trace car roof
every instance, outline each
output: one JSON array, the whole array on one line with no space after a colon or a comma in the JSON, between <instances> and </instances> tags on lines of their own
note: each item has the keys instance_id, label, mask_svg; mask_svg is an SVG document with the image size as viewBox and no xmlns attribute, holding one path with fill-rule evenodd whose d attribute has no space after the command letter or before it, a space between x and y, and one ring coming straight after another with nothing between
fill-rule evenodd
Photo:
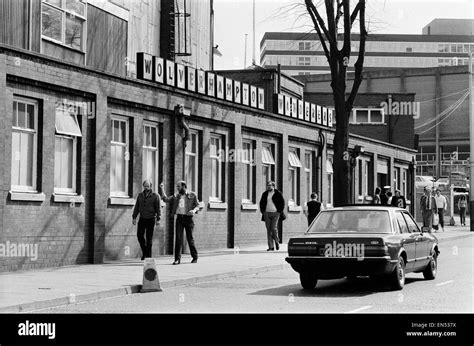
<instances>
[{"instance_id":1,"label":"car roof","mask_svg":"<svg viewBox=\"0 0 474 346\"><path fill-rule=\"evenodd\" d=\"M336 207L324 210L326 211L330 211L349 210L383 210L387 211L400 210L405 210L406 212L406 209L392 206L372 205L345 205L347 206Z\"/></svg>"}]
</instances>

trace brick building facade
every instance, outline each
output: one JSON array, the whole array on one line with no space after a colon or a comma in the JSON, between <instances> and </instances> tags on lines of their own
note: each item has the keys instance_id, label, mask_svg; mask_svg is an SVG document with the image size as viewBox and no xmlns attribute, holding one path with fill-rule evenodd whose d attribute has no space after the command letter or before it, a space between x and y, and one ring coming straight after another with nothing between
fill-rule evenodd
<instances>
[{"instance_id":1,"label":"brick building facade","mask_svg":"<svg viewBox=\"0 0 474 346\"><path fill-rule=\"evenodd\" d=\"M212 71L212 35L194 31L200 44L199 57L182 55L171 60L163 46L173 46L172 31L158 30L159 19L150 18L159 8L165 14L173 2L136 2L123 0L120 7L111 2L75 2L78 23L87 34L79 42L51 40L56 33L49 25L41 36L40 12L71 17L70 2L61 1L63 8L46 1L36 3L29 16L23 14L24 0L1 2L0 17L13 27L26 28L30 25L31 31L0 35L0 216L0 271L89 263L141 257L131 216L134 203L145 179L152 179L154 186L163 180L168 194L173 193L176 181L184 178L198 195L201 209L195 218L196 228L194 235L198 250L229 248L266 243L266 234L257 205L268 179L275 180L287 202L288 219L280 225L280 237L283 242L305 230L306 222L302 209L311 192L317 192L328 207L332 205L332 150L334 130L327 122L306 118L303 113L281 114L273 100L289 97L297 105L305 103L302 84L274 71L246 71L241 77ZM409 167L414 154L413 149L354 134L350 140L350 151L357 145L365 148L354 168L354 199L366 203L381 173L389 182L395 178L396 167L406 170L407 197L413 178ZM162 205L162 223L154 234L153 256L173 254L174 224L167 205ZM210 95L209 81L230 83L231 88L248 86L247 104L242 96L237 101L237 88L231 93ZM164 59L165 67L175 66L165 73L166 82L157 83L159 59ZM191 13L204 18L200 23L208 22L213 10L191 7ZM191 90L190 80L199 84L199 75L205 76L207 88ZM36 256L25 256L26 245L38 246ZM144 71L146 61L154 62L149 79ZM177 106L186 110L186 117L176 112ZM108 53L114 47L118 47L114 54L97 54L101 50ZM140 52L156 57L151 60L145 60ZM139 40L141 29L150 34ZM144 20L148 25L141 26L133 20ZM187 76L180 85L180 71ZM104 25L94 32L94 23ZM104 31L113 35L106 39ZM112 46L96 46L101 42ZM194 66L188 61L200 61Z\"/></svg>"}]
</instances>

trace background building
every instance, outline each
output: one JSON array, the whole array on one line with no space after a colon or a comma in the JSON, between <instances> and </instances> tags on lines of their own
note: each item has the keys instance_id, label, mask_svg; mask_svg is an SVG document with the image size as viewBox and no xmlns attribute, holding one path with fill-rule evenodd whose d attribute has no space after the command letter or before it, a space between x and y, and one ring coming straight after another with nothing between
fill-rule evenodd
<instances>
[{"instance_id":1,"label":"background building","mask_svg":"<svg viewBox=\"0 0 474 346\"><path fill-rule=\"evenodd\" d=\"M469 138L469 100L468 96L469 80L468 66L445 67L399 70L384 70L363 72L363 81L359 89L359 93L385 93L393 95L392 101L386 105L393 111L401 112L411 112L414 116L414 133L418 135L417 174L438 177L442 176L447 177L450 171L460 171L469 175L469 164L468 159L470 155ZM306 93L325 92L330 86L330 75L315 75L297 77L305 82L305 89ZM401 104L394 102L396 93L413 93L415 103ZM349 88L352 84L353 73L348 74Z\"/></svg>"},{"instance_id":2,"label":"background building","mask_svg":"<svg viewBox=\"0 0 474 346\"><path fill-rule=\"evenodd\" d=\"M364 65L364 71L385 68L415 68L468 65L468 53L474 51L474 37L472 33L474 20L450 19L436 19L427 25L423 30L423 34L419 35L397 34L369 34L366 43ZM323 73L329 73L329 68L322 48L316 33L266 32L263 37L260 44L260 62L263 67L274 68L279 64L282 71L290 75L299 75ZM359 48L359 38L358 34L352 34L352 41L351 64L348 71L353 71Z\"/></svg>"}]
</instances>

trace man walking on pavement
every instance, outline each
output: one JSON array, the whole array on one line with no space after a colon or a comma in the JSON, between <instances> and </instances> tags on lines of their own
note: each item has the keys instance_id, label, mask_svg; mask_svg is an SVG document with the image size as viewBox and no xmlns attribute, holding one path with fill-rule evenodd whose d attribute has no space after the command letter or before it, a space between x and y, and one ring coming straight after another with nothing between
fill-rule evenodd
<instances>
[{"instance_id":1,"label":"man walking on pavement","mask_svg":"<svg viewBox=\"0 0 474 346\"><path fill-rule=\"evenodd\" d=\"M192 233L194 228L193 216L199 211L199 205L197 197L195 193L187 190L187 185L185 181L179 181L176 186L177 190L177 193L169 197L165 195L163 182L159 185L159 194L164 201L171 204L171 214L176 216L175 230L176 234L175 245L175 260L172 265L176 265L180 264L181 256L181 251L183 244L183 230L186 230L186 236L192 258L191 263L197 263L198 255L194 242Z\"/></svg>"},{"instance_id":2,"label":"man walking on pavement","mask_svg":"<svg viewBox=\"0 0 474 346\"><path fill-rule=\"evenodd\" d=\"M322 204L318 200L318 195L314 192L310 194L311 200L307 202L305 208L304 207L304 212L308 220L308 226L309 226L322 209Z\"/></svg>"},{"instance_id":3,"label":"man walking on pavement","mask_svg":"<svg viewBox=\"0 0 474 346\"><path fill-rule=\"evenodd\" d=\"M441 194L440 190L438 188L436 191L435 199L438 210L439 220L439 224L441 228L441 229L444 233L444 213L447 209L447 200L445 196Z\"/></svg>"},{"instance_id":4,"label":"man walking on pavement","mask_svg":"<svg viewBox=\"0 0 474 346\"><path fill-rule=\"evenodd\" d=\"M274 249L279 250L279 244L278 231L277 227L280 216L284 211L285 203L284 198L281 192L276 189L275 181L269 181L267 184L267 189L262 195L259 203L260 211L262 214L262 222L264 220L267 231L268 248L267 251L273 251Z\"/></svg>"},{"instance_id":5,"label":"man walking on pavement","mask_svg":"<svg viewBox=\"0 0 474 346\"><path fill-rule=\"evenodd\" d=\"M137 236L142 252L141 261L152 256L152 240L155 222L158 227L161 215L161 204L160 197L152 191L152 184L148 179L143 182L144 191L139 193L132 215L133 221L132 220L133 225L136 225L136 219L139 213L140 217L138 223Z\"/></svg>"},{"instance_id":6,"label":"man walking on pavement","mask_svg":"<svg viewBox=\"0 0 474 346\"><path fill-rule=\"evenodd\" d=\"M431 195L431 189L427 188L425 188L425 193L421 198L420 202L420 206L422 213L423 222L423 226L429 228L430 233L433 225L433 215L438 213L438 211L435 198Z\"/></svg>"}]
</instances>

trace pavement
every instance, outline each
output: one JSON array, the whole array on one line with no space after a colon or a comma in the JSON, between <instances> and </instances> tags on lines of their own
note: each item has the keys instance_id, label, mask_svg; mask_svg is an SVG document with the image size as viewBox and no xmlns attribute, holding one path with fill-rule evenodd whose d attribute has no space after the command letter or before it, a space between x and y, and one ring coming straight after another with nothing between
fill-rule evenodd
<instances>
[{"instance_id":1,"label":"pavement","mask_svg":"<svg viewBox=\"0 0 474 346\"><path fill-rule=\"evenodd\" d=\"M140 291L143 278L143 262L138 259L132 259L99 264L92 264L68 266L44 269L0 273L0 313L16 313L36 311L53 307L137 293ZM282 244L279 251L266 252L267 245L242 248L224 249L205 252L201 250L198 263L192 265L190 255L183 255L180 265L172 265L173 256L161 256L155 259L161 289L200 283L222 279L266 272L285 268L289 266L284 259L287 254L287 244ZM474 232L470 232L469 226L457 226L445 226L445 232L434 233L442 245L444 241L474 236Z\"/></svg>"}]
</instances>

